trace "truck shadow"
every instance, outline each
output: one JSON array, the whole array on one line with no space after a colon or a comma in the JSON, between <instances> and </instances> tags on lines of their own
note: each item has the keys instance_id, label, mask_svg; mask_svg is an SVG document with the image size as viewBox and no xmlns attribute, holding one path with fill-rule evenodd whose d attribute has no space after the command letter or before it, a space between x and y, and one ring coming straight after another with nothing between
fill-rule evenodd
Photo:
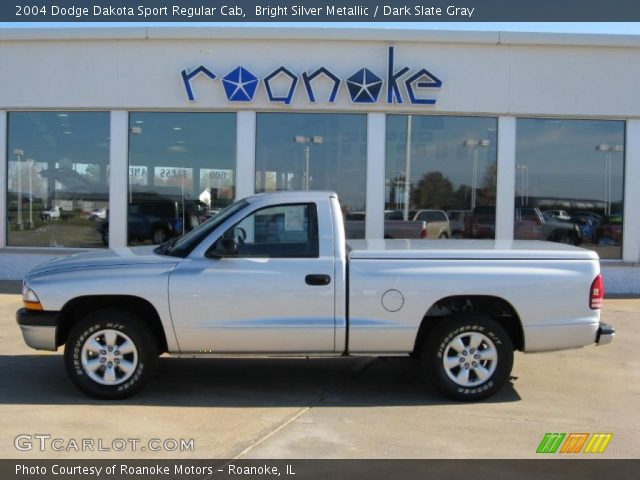
<instances>
[{"instance_id":1,"label":"truck shadow","mask_svg":"<svg viewBox=\"0 0 640 480\"><path fill-rule=\"evenodd\" d=\"M456 404L440 395L423 377L417 362L407 358L371 358L303 359L299 358L217 359L186 359L161 357L155 376L143 391L131 398L117 403L126 405L149 406L216 407L284 407L312 405L316 407L424 406L429 405ZM109 404L86 396L72 385L64 371L62 356L58 354L0 356L0 404L55 405ZM511 402L521 400L511 380L500 392L484 402L493 403Z\"/></svg>"}]
</instances>

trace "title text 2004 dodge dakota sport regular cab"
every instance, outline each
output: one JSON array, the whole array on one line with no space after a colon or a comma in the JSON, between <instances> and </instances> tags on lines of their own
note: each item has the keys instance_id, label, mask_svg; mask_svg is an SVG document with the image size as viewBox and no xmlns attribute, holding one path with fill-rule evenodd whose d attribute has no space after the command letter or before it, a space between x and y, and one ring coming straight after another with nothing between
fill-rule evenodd
<instances>
[{"instance_id":1,"label":"title text 2004 dodge dakota sport regular cab","mask_svg":"<svg viewBox=\"0 0 640 480\"><path fill-rule=\"evenodd\" d=\"M288 192L256 195L237 202L181 238L157 247L126 248L71 256L41 265L26 275L23 292L24 307L16 314L26 343L36 349L54 350L65 344L64 360L69 376L82 391L97 398L120 399L137 392L149 378L161 352L190 355L246 354L361 355L410 355L420 358L427 376L443 394L458 400L476 400L490 396L510 377L514 350L530 352L571 348L611 342L615 331L599 321L603 293L597 254L576 247L540 242L510 242L447 240L362 240L345 243L343 221L337 196L329 192Z\"/></svg>"}]
</instances>

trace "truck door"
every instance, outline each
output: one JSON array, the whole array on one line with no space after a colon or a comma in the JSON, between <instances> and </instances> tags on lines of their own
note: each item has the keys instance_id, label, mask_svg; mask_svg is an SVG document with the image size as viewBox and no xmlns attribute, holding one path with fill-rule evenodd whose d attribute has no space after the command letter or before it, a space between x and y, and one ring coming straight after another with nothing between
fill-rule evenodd
<instances>
[{"instance_id":1,"label":"truck door","mask_svg":"<svg viewBox=\"0 0 640 480\"><path fill-rule=\"evenodd\" d=\"M181 352L223 353L228 352L263 353L275 352L304 353L334 352L334 255L332 242L320 242L317 208L316 203L295 203L264 207L254 211L223 234L210 248L205 256L181 263L171 275L169 288L171 313Z\"/></svg>"}]
</instances>

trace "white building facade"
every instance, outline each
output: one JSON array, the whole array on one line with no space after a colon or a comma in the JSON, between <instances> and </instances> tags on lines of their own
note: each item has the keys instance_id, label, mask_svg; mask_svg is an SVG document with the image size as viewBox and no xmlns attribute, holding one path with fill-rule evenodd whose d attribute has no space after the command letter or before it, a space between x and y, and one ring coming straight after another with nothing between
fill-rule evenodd
<instances>
[{"instance_id":1,"label":"white building facade","mask_svg":"<svg viewBox=\"0 0 640 480\"><path fill-rule=\"evenodd\" d=\"M575 243L600 253L608 293L640 294L640 285L640 37L476 32L438 32L411 30L310 28L164 27L84 28L66 29L3 29L0 39L0 278L17 278L33 264L53 256L88 249L156 243L187 230L233 200L256 192L292 189L331 189L339 193L346 215L363 222L362 231L367 238L403 237L390 231L390 220L430 219L447 223L437 236L509 240L527 238Z\"/></svg>"}]
</instances>

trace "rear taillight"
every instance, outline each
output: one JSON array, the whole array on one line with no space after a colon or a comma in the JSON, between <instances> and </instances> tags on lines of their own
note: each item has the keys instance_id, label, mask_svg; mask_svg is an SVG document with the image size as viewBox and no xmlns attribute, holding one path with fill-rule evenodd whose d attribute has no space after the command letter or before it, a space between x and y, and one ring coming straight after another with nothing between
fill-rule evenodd
<instances>
[{"instance_id":1,"label":"rear taillight","mask_svg":"<svg viewBox=\"0 0 640 480\"><path fill-rule=\"evenodd\" d=\"M428 236L428 232L426 226L427 225L424 225L421 231L420 238L422 239L426 239Z\"/></svg>"},{"instance_id":2,"label":"rear taillight","mask_svg":"<svg viewBox=\"0 0 640 480\"><path fill-rule=\"evenodd\" d=\"M604 286L602 277L599 273L593 281L590 288L590 300L589 304L591 309L601 309L603 303L604 293Z\"/></svg>"}]
</instances>

